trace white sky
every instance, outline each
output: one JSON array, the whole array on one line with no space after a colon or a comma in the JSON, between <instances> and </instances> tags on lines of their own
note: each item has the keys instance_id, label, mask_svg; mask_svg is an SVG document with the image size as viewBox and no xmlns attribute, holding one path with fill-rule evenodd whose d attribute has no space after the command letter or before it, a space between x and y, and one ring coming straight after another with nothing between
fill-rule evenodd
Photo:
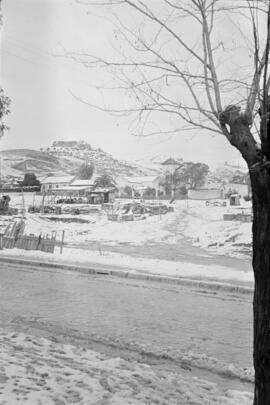
<instances>
[{"instance_id":1,"label":"white sky","mask_svg":"<svg viewBox=\"0 0 270 405\"><path fill-rule=\"evenodd\" d=\"M101 19L87 14L87 8L78 5L72 0L3 0L4 23L2 39L2 62L1 71L2 83L5 91L12 101L8 124L11 128L2 141L1 148L31 148L36 149L47 147L55 140L69 140L74 139L87 141L94 147L99 147L119 158L129 160L142 159L158 155L179 157L185 160L200 161L215 165L227 161L235 164L242 163L239 153L232 148L222 136L218 135L195 134L191 132L172 135L162 135L144 138L131 135L130 123L127 118L115 117L92 109L88 106L75 100L71 93L87 98L99 100L99 93L89 85L95 80L93 71L81 67L70 61L58 56L64 50L86 50L94 55L102 49L103 53L114 55L111 46L112 31L110 26ZM96 78L99 82L102 76Z\"/></svg>"}]
</instances>

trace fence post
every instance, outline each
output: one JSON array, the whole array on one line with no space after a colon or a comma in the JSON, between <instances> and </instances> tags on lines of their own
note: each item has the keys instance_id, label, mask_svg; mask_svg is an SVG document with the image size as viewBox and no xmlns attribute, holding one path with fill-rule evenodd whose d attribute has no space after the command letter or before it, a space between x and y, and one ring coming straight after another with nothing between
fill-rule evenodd
<instances>
[{"instance_id":1,"label":"fence post","mask_svg":"<svg viewBox=\"0 0 270 405\"><path fill-rule=\"evenodd\" d=\"M63 229L62 234L62 238L60 248L60 254L64 253L63 252L64 239L65 235L65 231Z\"/></svg>"}]
</instances>

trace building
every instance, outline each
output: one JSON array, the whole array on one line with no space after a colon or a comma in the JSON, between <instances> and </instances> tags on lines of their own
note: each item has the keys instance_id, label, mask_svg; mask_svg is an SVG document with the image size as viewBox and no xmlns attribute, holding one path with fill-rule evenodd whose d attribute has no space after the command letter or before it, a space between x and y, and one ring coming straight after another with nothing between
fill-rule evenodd
<instances>
[{"instance_id":1,"label":"building","mask_svg":"<svg viewBox=\"0 0 270 405\"><path fill-rule=\"evenodd\" d=\"M44 193L49 193L70 185L75 178L75 176L69 176L65 175L67 176L51 176L44 178L46 179L41 179L41 192Z\"/></svg>"},{"instance_id":2,"label":"building","mask_svg":"<svg viewBox=\"0 0 270 405\"><path fill-rule=\"evenodd\" d=\"M66 197L85 197L89 196L89 195L92 190L94 186L94 182L90 179L86 180L74 179L73 180L69 185L60 186L53 190L52 191L54 194L59 196Z\"/></svg>"},{"instance_id":3,"label":"building","mask_svg":"<svg viewBox=\"0 0 270 405\"><path fill-rule=\"evenodd\" d=\"M207 200L224 199L225 197L225 188L223 184L216 183L212 183L212 184L207 185L203 188L198 189L194 190L190 189L188 191L188 198L194 200Z\"/></svg>"},{"instance_id":4,"label":"building","mask_svg":"<svg viewBox=\"0 0 270 405\"><path fill-rule=\"evenodd\" d=\"M118 179L117 183L120 189L122 188L122 189L127 186L131 187L133 196L134 197L136 193L143 197L144 192L149 188L154 189L157 197L158 193L159 189L160 191L160 178L159 174L154 176L142 176L126 177L121 179Z\"/></svg>"},{"instance_id":5,"label":"building","mask_svg":"<svg viewBox=\"0 0 270 405\"><path fill-rule=\"evenodd\" d=\"M81 188L87 187L92 188L94 185L94 181L93 177L90 179L86 179L80 180L82 179L77 179L75 178L70 184L70 186L76 187L78 188L83 187Z\"/></svg>"},{"instance_id":6,"label":"building","mask_svg":"<svg viewBox=\"0 0 270 405\"><path fill-rule=\"evenodd\" d=\"M172 175L173 175L175 171L181 164L182 163L172 158L170 158L161 163L163 173L168 173Z\"/></svg>"},{"instance_id":7,"label":"building","mask_svg":"<svg viewBox=\"0 0 270 405\"><path fill-rule=\"evenodd\" d=\"M88 201L90 204L94 204L113 203L115 200L115 195L116 189L114 188L107 188L97 187L93 189L93 190L89 192L88 197Z\"/></svg>"},{"instance_id":8,"label":"building","mask_svg":"<svg viewBox=\"0 0 270 405\"><path fill-rule=\"evenodd\" d=\"M240 196L242 197L250 195L250 188L248 184L246 183L240 183L228 182L230 183L226 184L226 193L236 193Z\"/></svg>"},{"instance_id":9,"label":"building","mask_svg":"<svg viewBox=\"0 0 270 405\"><path fill-rule=\"evenodd\" d=\"M177 171L181 166L181 162L176 160L172 158L170 158L161 163L162 171L161 181L160 182L162 194L171 196L172 198L175 193L176 189L175 180L175 175Z\"/></svg>"}]
</instances>

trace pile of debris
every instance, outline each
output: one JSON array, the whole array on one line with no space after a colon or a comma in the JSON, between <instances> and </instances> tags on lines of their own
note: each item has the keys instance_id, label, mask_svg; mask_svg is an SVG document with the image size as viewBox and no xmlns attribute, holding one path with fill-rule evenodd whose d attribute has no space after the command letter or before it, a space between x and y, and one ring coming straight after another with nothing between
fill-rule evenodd
<instances>
[{"instance_id":1,"label":"pile of debris","mask_svg":"<svg viewBox=\"0 0 270 405\"><path fill-rule=\"evenodd\" d=\"M159 202L139 202L133 201L135 202L124 203L111 206L111 210L107 214L107 218L112 221L126 221L145 220L148 216L157 215L163 215L174 211L173 207L167 205Z\"/></svg>"},{"instance_id":2,"label":"pile of debris","mask_svg":"<svg viewBox=\"0 0 270 405\"><path fill-rule=\"evenodd\" d=\"M240 208L241 210L241 212L237 211L225 213L223 216L223 220L226 221L233 221L248 222L252 222L253 220L253 215L249 208L246 212L244 208Z\"/></svg>"},{"instance_id":3,"label":"pile of debris","mask_svg":"<svg viewBox=\"0 0 270 405\"><path fill-rule=\"evenodd\" d=\"M80 204L75 204L71 205L47 205L43 207L32 206L29 206L28 211L30 213L35 213L54 214L58 215L65 214L79 215L82 214L95 213L99 212L103 209L100 205Z\"/></svg>"},{"instance_id":4,"label":"pile of debris","mask_svg":"<svg viewBox=\"0 0 270 405\"><path fill-rule=\"evenodd\" d=\"M17 215L18 213L18 209L10 208L9 204L11 199L10 199L9 195L3 195L0 199L0 215Z\"/></svg>"}]
</instances>

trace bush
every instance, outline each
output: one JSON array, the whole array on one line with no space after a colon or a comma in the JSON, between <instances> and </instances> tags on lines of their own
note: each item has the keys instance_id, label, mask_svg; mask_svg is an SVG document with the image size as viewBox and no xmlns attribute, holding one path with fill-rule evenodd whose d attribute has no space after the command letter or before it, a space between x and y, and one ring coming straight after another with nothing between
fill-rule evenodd
<instances>
[{"instance_id":1,"label":"bush","mask_svg":"<svg viewBox=\"0 0 270 405\"><path fill-rule=\"evenodd\" d=\"M128 197L132 197L132 188L129 186L125 186L123 190L124 194Z\"/></svg>"},{"instance_id":2,"label":"bush","mask_svg":"<svg viewBox=\"0 0 270 405\"><path fill-rule=\"evenodd\" d=\"M144 192L143 195L145 197L150 197L155 198L156 194L156 190L154 188L148 187L147 188Z\"/></svg>"},{"instance_id":3,"label":"bush","mask_svg":"<svg viewBox=\"0 0 270 405\"><path fill-rule=\"evenodd\" d=\"M31 187L35 186L38 187L40 186L40 182L39 181L34 173L27 173L24 175L24 179L19 185L23 187Z\"/></svg>"},{"instance_id":4,"label":"bush","mask_svg":"<svg viewBox=\"0 0 270 405\"><path fill-rule=\"evenodd\" d=\"M92 178L94 171L94 167L93 163L87 164L89 163L83 163L80 167L77 174L79 179L84 180L88 180Z\"/></svg>"}]
</instances>

